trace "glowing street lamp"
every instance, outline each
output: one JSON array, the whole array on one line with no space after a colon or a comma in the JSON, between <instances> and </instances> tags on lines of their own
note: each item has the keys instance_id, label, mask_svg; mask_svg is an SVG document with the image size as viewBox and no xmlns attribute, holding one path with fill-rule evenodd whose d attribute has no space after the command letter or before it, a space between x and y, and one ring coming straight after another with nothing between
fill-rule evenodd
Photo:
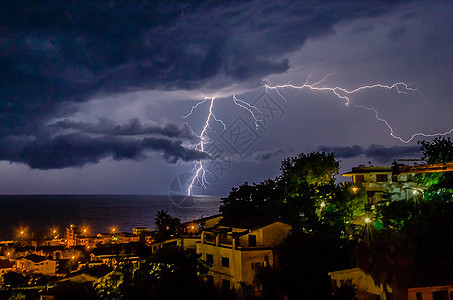
<instances>
[{"instance_id":1,"label":"glowing street lamp","mask_svg":"<svg viewBox=\"0 0 453 300\"><path fill-rule=\"evenodd\" d=\"M17 232L18 234L19 239L21 240L25 237L26 233L26 228L24 227L20 227Z\"/></svg>"},{"instance_id":2,"label":"glowing street lamp","mask_svg":"<svg viewBox=\"0 0 453 300\"><path fill-rule=\"evenodd\" d=\"M88 235L89 231L89 228L86 226L82 228L82 235L84 236Z\"/></svg>"},{"instance_id":3,"label":"glowing street lamp","mask_svg":"<svg viewBox=\"0 0 453 300\"><path fill-rule=\"evenodd\" d=\"M55 240L56 239L58 238L58 229L57 227L53 227L51 230Z\"/></svg>"}]
</instances>

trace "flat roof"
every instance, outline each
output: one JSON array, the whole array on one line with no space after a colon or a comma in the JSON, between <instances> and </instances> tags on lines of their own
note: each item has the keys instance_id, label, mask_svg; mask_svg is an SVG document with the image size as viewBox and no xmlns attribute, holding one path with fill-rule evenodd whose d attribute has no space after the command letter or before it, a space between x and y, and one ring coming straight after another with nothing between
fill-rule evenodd
<instances>
[{"instance_id":1,"label":"flat roof","mask_svg":"<svg viewBox=\"0 0 453 300\"><path fill-rule=\"evenodd\" d=\"M360 174L379 173L392 173L392 167L388 166L371 166L369 167L361 166L359 167L354 167L353 166L352 171L342 174L342 176L347 176L345 177L351 176L356 174Z\"/></svg>"}]
</instances>

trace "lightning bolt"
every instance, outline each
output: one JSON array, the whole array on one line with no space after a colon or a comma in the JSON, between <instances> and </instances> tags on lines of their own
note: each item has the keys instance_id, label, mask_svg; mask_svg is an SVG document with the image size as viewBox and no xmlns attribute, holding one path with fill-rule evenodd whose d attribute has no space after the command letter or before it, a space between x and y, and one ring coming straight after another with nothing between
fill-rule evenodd
<instances>
[{"instance_id":1,"label":"lightning bolt","mask_svg":"<svg viewBox=\"0 0 453 300\"><path fill-rule=\"evenodd\" d=\"M264 118L264 117L260 109L259 108L244 101L240 99L238 99L233 93L232 98L235 104L236 105L245 110L249 113L254 121L256 129L260 128L259 127L258 123L259 123L258 117L256 116L260 116L263 120Z\"/></svg>"},{"instance_id":2,"label":"lightning bolt","mask_svg":"<svg viewBox=\"0 0 453 300\"><path fill-rule=\"evenodd\" d=\"M397 82L390 85L380 84L365 85L351 90L337 86L332 87L325 85L327 79L335 74L328 74L318 81L313 83L309 83L311 76L308 76L304 84L299 86L288 83L281 85L271 86L264 82L265 92L273 91L286 102L287 100L282 93L285 89L294 89L299 90L306 89L321 92L329 92L339 99L344 100L345 106L349 106L370 111L374 113L376 120L383 123L388 129L392 137L404 143L408 143L418 136L429 137L444 136L453 133L453 129L440 133L427 134L421 132L413 134L409 139L404 139L400 136L396 135L393 128L387 120L382 118L376 108L356 104L352 102L350 96L361 91L381 88L379 89L395 90L400 94L419 93L424 102L428 104L432 111L432 106L424 97L420 91L403 82ZM192 105L190 112L181 118L188 118L202 104L209 102L209 111L201 132L199 136L200 142L194 148L205 153L205 146L210 143L208 132L211 120L219 122L226 131L227 126L221 119L217 118L213 111L215 98L206 97L193 106ZM190 183L187 189L187 195L193 195L193 189L195 184L199 184L204 190L208 184L206 176L210 172L206 167L205 162L202 160L195 163L193 170L193 175L190 180ZM235 105L243 109L249 113L255 124L256 129L258 130L260 121L264 119L264 115L258 107L238 98L233 93L232 98Z\"/></svg>"},{"instance_id":3,"label":"lightning bolt","mask_svg":"<svg viewBox=\"0 0 453 300\"><path fill-rule=\"evenodd\" d=\"M213 109L215 97L209 98L205 96L205 99L199 102L193 106L188 114L181 118L186 118L190 116L193 112L199 106L209 100L210 103L209 108L209 112L199 137L200 141L195 147L195 149L205 153L205 145L210 142L207 133L210 124L211 118L220 123L221 123L225 130L226 129L226 125L221 119L217 118L213 112ZM207 170L203 160L200 160L195 163L193 170L194 174L190 180L190 183L187 189L187 195L189 196L193 195L193 187L197 182L205 190L208 183L206 176L209 171Z\"/></svg>"},{"instance_id":4,"label":"lightning bolt","mask_svg":"<svg viewBox=\"0 0 453 300\"><path fill-rule=\"evenodd\" d=\"M305 89L316 91L323 91L332 93L336 97L345 101L344 105L372 111L375 115L375 117L378 121L383 123L389 130L390 136L406 144L410 142L415 138L420 136L429 137L444 136L453 133L453 128L445 132L443 132L428 134L420 132L413 134L409 139L405 139L395 134L393 128L387 120L380 117L378 110L373 107L369 107L355 104L351 101L350 96L361 91L379 88L391 90L395 90L400 94L407 94L410 92L416 92L420 94L424 102L428 103L431 109L432 108L429 102L427 102L422 93L417 89L410 87L410 85L403 82L398 82L391 85L377 84L361 86L355 89L351 90L336 86L332 87L321 85L325 83L326 79L335 74L327 74L324 78L317 82L309 84L310 76L308 76L304 84L300 86L289 84L271 86L267 84L264 85L267 91L272 90L276 92L283 100L288 101L281 93L280 90L289 88L298 90Z\"/></svg>"},{"instance_id":5,"label":"lightning bolt","mask_svg":"<svg viewBox=\"0 0 453 300\"><path fill-rule=\"evenodd\" d=\"M227 125L213 113L213 110L215 97L210 98L205 96L204 100L200 101L196 104L192 106L190 112L181 118L187 118L201 105L205 103L209 100L210 103L209 108L209 112L201 132L199 136L200 142L194 148L202 152L205 152L205 145L210 142L207 133L211 120L212 119L220 123L226 131ZM194 167L192 171L194 174L190 180L190 183L187 189L187 195L189 196L193 195L193 186L197 183L204 189L206 189L208 182L206 178L208 172L210 171L205 167L204 161L201 160L196 162ZM233 94L232 97L234 103L239 107L247 111L251 116L255 123L256 129L258 129L259 117L265 118L259 108L246 102L246 101L239 99Z\"/></svg>"}]
</instances>

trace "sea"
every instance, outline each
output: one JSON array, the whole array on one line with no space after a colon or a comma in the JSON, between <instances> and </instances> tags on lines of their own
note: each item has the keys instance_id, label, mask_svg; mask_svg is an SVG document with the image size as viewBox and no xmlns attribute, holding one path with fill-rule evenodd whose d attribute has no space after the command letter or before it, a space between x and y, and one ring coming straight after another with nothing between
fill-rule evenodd
<instances>
[{"instance_id":1,"label":"sea","mask_svg":"<svg viewBox=\"0 0 453 300\"><path fill-rule=\"evenodd\" d=\"M113 226L120 232L132 232L133 227L142 227L154 229L154 222L157 211L163 210L173 217L177 217L183 222L213 215L219 214L220 196L197 196L193 197L181 195L4 195L0 197L0 240L10 240L16 237L21 230L25 230L25 234L29 236L41 233L49 233L55 229L63 236L66 227L72 224L83 226L87 226L91 235L109 232Z\"/></svg>"}]
</instances>

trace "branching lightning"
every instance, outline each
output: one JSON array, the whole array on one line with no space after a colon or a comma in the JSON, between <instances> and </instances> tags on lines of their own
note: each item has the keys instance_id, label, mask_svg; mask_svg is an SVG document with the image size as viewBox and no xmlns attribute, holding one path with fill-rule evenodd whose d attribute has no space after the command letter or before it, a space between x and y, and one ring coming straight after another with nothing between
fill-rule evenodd
<instances>
[{"instance_id":1,"label":"branching lightning","mask_svg":"<svg viewBox=\"0 0 453 300\"><path fill-rule=\"evenodd\" d=\"M238 99L233 93L232 97L235 104L236 105L245 110L249 113L254 121L256 129L260 128L258 124L259 122L257 115L261 117L261 118L265 118L264 117L260 109L259 108L244 101L240 99Z\"/></svg>"},{"instance_id":2,"label":"branching lightning","mask_svg":"<svg viewBox=\"0 0 453 300\"><path fill-rule=\"evenodd\" d=\"M354 94L361 91L366 90L380 88L391 90L395 90L401 94L407 94L410 92L416 92L420 94L424 102L428 103L431 107L430 103L426 101L419 89L411 88L409 84L402 82L393 83L393 85L377 84L361 86L355 89L351 90L336 86L334 87L322 86L328 77L334 74L329 74L319 81L311 84L309 84L310 75L303 85L299 86L288 84L272 86L265 84L266 91L273 90L283 99L287 101L280 91L282 89L307 89L317 91L325 91L333 93L336 97L345 101L345 105L367 110L374 112L376 119L384 124L389 130L390 136L404 143L408 143L418 136L429 137L444 136L453 133L453 128L445 132L428 134L420 132L413 134L409 139L405 139L395 134L393 128L388 121L380 117L378 110L373 107L369 107L355 104L351 102L350 95Z\"/></svg>"},{"instance_id":3,"label":"branching lightning","mask_svg":"<svg viewBox=\"0 0 453 300\"><path fill-rule=\"evenodd\" d=\"M441 133L426 134L421 132L413 134L409 139L404 139L394 133L394 129L387 120L382 118L376 108L356 104L351 101L350 96L364 90L379 89L396 90L398 94L419 93L424 102L428 104L432 110L431 104L426 100L420 91L403 82L398 82L391 85L381 84L376 84L361 86L351 90L338 86L330 87L325 85L327 78L334 74L328 74L318 81L314 83L309 83L310 77L309 75L304 84L299 86L288 83L281 85L272 86L265 83L265 92L273 91L286 102L287 100L280 91L287 89L294 89L299 90L306 89L314 91L329 92L339 99L344 100L346 106L352 106L356 108L370 111L374 113L376 120L383 123L389 130L390 136L404 143L408 143L418 136L429 137L444 136L453 133L453 128L448 131ZM181 118L188 118L202 104L209 102L209 111L201 132L199 137L200 141L194 148L205 153L205 146L210 143L208 132L211 120L219 122L226 131L227 126L221 119L217 118L213 112L215 97L205 97L205 99L192 106L190 112ZM207 186L208 182L206 177L209 172L203 160L196 162L193 171L193 176L191 177L187 191L187 195L191 196L194 192L194 185L199 184L204 190ZM235 105L245 110L251 117L258 131L260 121L264 120L264 115L258 107L238 98L233 93L232 98Z\"/></svg>"},{"instance_id":4,"label":"branching lightning","mask_svg":"<svg viewBox=\"0 0 453 300\"><path fill-rule=\"evenodd\" d=\"M195 147L195 149L205 153L205 145L209 143L209 138L207 134L208 129L210 124L211 118L220 123L221 123L225 130L227 125L221 120L217 118L213 112L213 109L215 97L209 98L205 96L205 99L199 102L191 108L191 112L182 118L186 118L190 116L197 107L209 100L210 100L209 112L199 137L200 141ZM208 183L206 176L208 172L204 164L204 160L200 160L195 163L193 170L194 174L190 181L187 191L187 195L193 195L193 187L197 182L204 190Z\"/></svg>"}]
</instances>

